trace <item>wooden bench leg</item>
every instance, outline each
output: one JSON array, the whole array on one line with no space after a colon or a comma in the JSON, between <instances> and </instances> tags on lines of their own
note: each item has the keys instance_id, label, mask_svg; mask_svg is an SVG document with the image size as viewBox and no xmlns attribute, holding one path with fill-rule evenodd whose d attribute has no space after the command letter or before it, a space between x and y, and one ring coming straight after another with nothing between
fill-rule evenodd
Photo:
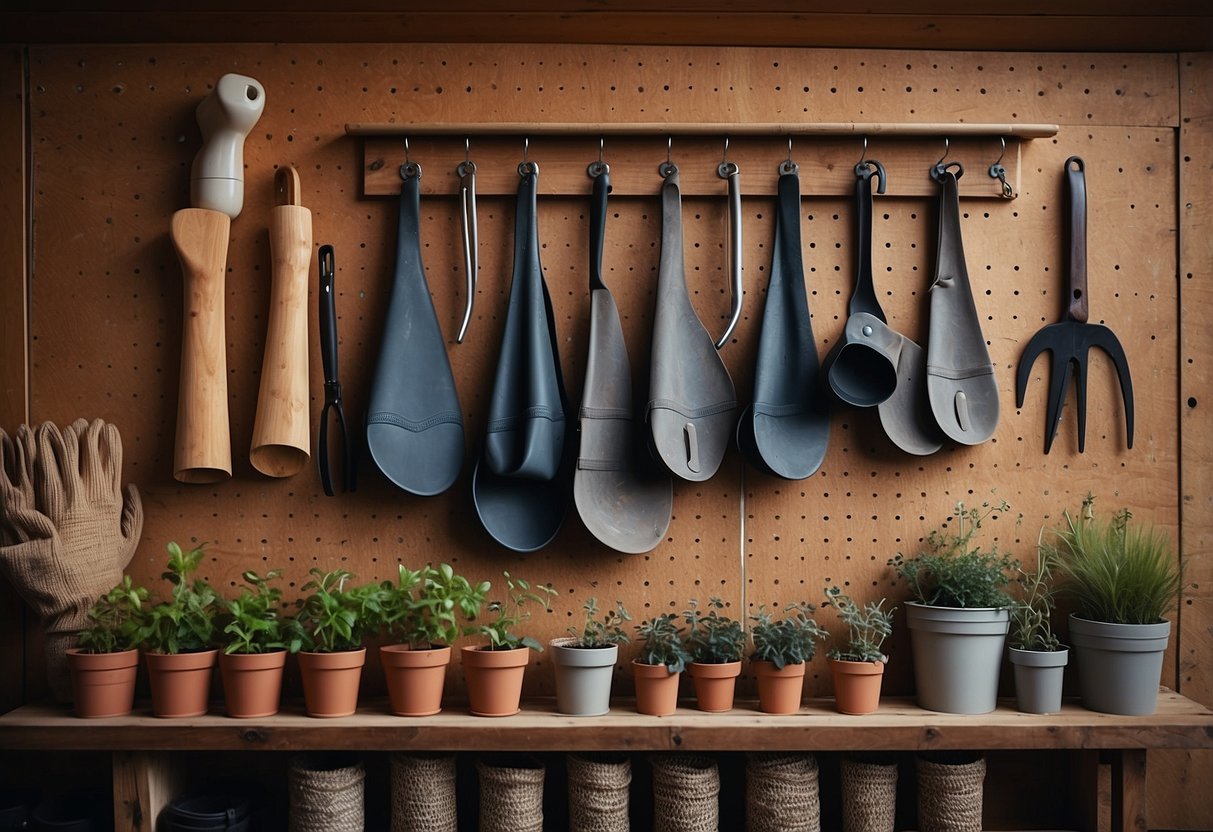
<instances>
[{"instance_id":1,"label":"wooden bench leg","mask_svg":"<svg viewBox=\"0 0 1213 832\"><path fill-rule=\"evenodd\" d=\"M115 832L154 832L160 811L180 793L184 783L184 755L170 752L126 751L113 751L112 757L113 804Z\"/></svg>"},{"instance_id":2,"label":"wooden bench leg","mask_svg":"<svg viewBox=\"0 0 1213 832\"><path fill-rule=\"evenodd\" d=\"M1145 749L1122 749L1111 753L1112 772L1111 806L1112 832L1146 832L1146 787L1147 753Z\"/></svg>"}]
</instances>

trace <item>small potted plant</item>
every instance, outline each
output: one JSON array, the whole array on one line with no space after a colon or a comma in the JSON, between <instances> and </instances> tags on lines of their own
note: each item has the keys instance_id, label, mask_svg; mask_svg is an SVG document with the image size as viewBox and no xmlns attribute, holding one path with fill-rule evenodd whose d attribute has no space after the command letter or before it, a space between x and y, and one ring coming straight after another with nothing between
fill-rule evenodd
<instances>
[{"instance_id":1,"label":"small potted plant","mask_svg":"<svg viewBox=\"0 0 1213 832\"><path fill-rule=\"evenodd\" d=\"M224 645L219 657L219 663L228 715L237 718L262 718L278 713L287 646L284 621L281 608L281 590L270 583L281 576L281 571L273 568L264 577L250 570L242 574L245 585L238 596L224 602L225 612L220 615Z\"/></svg>"},{"instance_id":2,"label":"small potted plant","mask_svg":"<svg viewBox=\"0 0 1213 832\"><path fill-rule=\"evenodd\" d=\"M385 581L382 618L383 628L396 642L379 648L379 657L384 670L392 713L403 716L426 716L440 713L446 673L451 657L451 645L461 632L461 621L475 619L483 603L490 584L485 582L473 587L465 577L457 574L449 564L443 563L437 568L427 565L419 570L409 570L401 563L396 582Z\"/></svg>"},{"instance_id":3,"label":"small potted plant","mask_svg":"<svg viewBox=\"0 0 1213 832\"><path fill-rule=\"evenodd\" d=\"M691 659L687 669L695 688L698 709L707 712L724 712L732 709L736 679L740 675L741 663L746 644L746 635L740 622L720 613L727 606L720 597L711 597L706 612L700 611L697 601L692 600L689 609L682 614L688 629L687 644Z\"/></svg>"},{"instance_id":4,"label":"small potted plant","mask_svg":"<svg viewBox=\"0 0 1213 832\"><path fill-rule=\"evenodd\" d=\"M1045 544L1056 552L1066 591L1074 598L1077 609L1069 618L1069 635L1076 652L1080 693L1084 707L1101 712L1141 716L1155 712L1163 659L1172 625L1162 617L1175 606L1182 581L1176 553L1166 535L1155 529L1132 524L1132 513L1122 508L1108 521L1097 520L1093 512L1094 498L1088 494L1076 520L1066 513L1064 523Z\"/></svg>"},{"instance_id":5,"label":"small potted plant","mask_svg":"<svg viewBox=\"0 0 1213 832\"><path fill-rule=\"evenodd\" d=\"M297 611L290 624L288 649L297 654L303 686L306 712L312 717L338 717L352 715L356 710L362 670L365 663L366 649L363 643L365 633L376 628L380 619L384 592L378 583L349 587L354 575L345 570L338 569L326 572L316 567L309 571L312 577L302 588L308 595L296 601Z\"/></svg>"},{"instance_id":6,"label":"small potted plant","mask_svg":"<svg viewBox=\"0 0 1213 832\"><path fill-rule=\"evenodd\" d=\"M1017 594L1011 610L1011 624L1008 639L1008 651L1014 674L1017 705L1021 712L1039 714L1056 713L1061 707L1063 675L1069 652L1053 631L1051 620L1056 604L1056 589L1053 576L1057 563L1056 550L1040 545L1035 569L1017 568L1016 586Z\"/></svg>"},{"instance_id":7,"label":"small potted plant","mask_svg":"<svg viewBox=\"0 0 1213 832\"><path fill-rule=\"evenodd\" d=\"M78 647L67 649L67 659L71 675L74 706L77 716L88 718L123 716L132 711L138 662L138 647L148 594L146 588L134 586L128 574L122 581L94 603L88 612L89 626L78 634Z\"/></svg>"},{"instance_id":8,"label":"small potted plant","mask_svg":"<svg viewBox=\"0 0 1213 832\"><path fill-rule=\"evenodd\" d=\"M783 619L776 621L764 604L750 618L753 623L751 634L755 648L751 658L751 664L757 677L760 709L766 713L789 714L799 711L807 662L813 660L818 642L829 635L811 618L817 607L809 603L801 602L786 606Z\"/></svg>"},{"instance_id":9,"label":"small potted plant","mask_svg":"<svg viewBox=\"0 0 1213 832\"><path fill-rule=\"evenodd\" d=\"M836 709L843 714L867 714L877 710L887 657L882 650L883 643L892 633L893 609L884 610L885 599L870 601L861 606L843 592L839 585L825 587L826 600L823 606L831 606L837 610L839 619L849 629L846 647L838 646L829 649L827 656L834 687Z\"/></svg>"},{"instance_id":10,"label":"small potted plant","mask_svg":"<svg viewBox=\"0 0 1213 832\"><path fill-rule=\"evenodd\" d=\"M984 549L974 541L986 521L1009 512L1007 503L968 508L961 501L948 522L928 535L926 550L911 559L899 554L887 562L908 585L914 599L905 603L910 634L918 704L925 709L942 712L972 714L986 713L995 709L1003 648L1009 625L1012 600L1006 590L1018 562L995 547Z\"/></svg>"},{"instance_id":11,"label":"small potted plant","mask_svg":"<svg viewBox=\"0 0 1213 832\"><path fill-rule=\"evenodd\" d=\"M639 713L657 716L671 715L676 711L680 675L691 659L683 640L684 631L679 624L680 615L671 612L661 614L642 621L635 627L641 647L639 655L632 661L636 692L636 708Z\"/></svg>"},{"instance_id":12,"label":"small potted plant","mask_svg":"<svg viewBox=\"0 0 1213 832\"><path fill-rule=\"evenodd\" d=\"M175 541L166 545L169 555L167 571L161 576L171 584L170 598L151 607L148 611L140 634L148 669L153 714L160 717L191 717L206 714L212 673L217 653L214 643L218 596L203 579L192 579L204 556L203 544L186 552Z\"/></svg>"},{"instance_id":13,"label":"small potted plant","mask_svg":"<svg viewBox=\"0 0 1213 832\"><path fill-rule=\"evenodd\" d=\"M471 714L478 716L507 716L517 713L520 705L522 685L531 650L542 653L543 645L531 636L518 636L513 630L531 617L533 606L537 604L549 611L551 598L557 592L549 586L532 584L503 571L506 592L504 600L493 600L487 606L488 620L472 623L464 632L482 636L485 640L484 644L463 647L461 651Z\"/></svg>"},{"instance_id":14,"label":"small potted plant","mask_svg":"<svg viewBox=\"0 0 1213 832\"><path fill-rule=\"evenodd\" d=\"M584 716L601 715L609 712L609 707L612 678L618 655L618 646L629 642L622 626L632 618L621 601L600 616L597 598L589 598L583 606L585 620L582 628L568 627L569 636L549 641L555 673L557 711L564 714Z\"/></svg>"}]
</instances>

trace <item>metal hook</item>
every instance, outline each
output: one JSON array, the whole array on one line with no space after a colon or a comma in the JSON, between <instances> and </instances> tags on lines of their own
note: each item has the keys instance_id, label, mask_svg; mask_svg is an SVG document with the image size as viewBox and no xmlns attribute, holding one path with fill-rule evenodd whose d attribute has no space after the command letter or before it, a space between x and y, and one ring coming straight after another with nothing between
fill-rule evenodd
<instances>
[{"instance_id":1,"label":"metal hook","mask_svg":"<svg viewBox=\"0 0 1213 832\"><path fill-rule=\"evenodd\" d=\"M1005 137L1000 137L1001 149L1000 155L996 161L989 167L988 172L990 178L998 180L1001 185L1001 196L1005 199L1009 199L1014 198L1014 190L1008 182L1006 177L1007 173L1002 161L1005 156L1006 150L1006 141Z\"/></svg>"},{"instance_id":2,"label":"metal hook","mask_svg":"<svg viewBox=\"0 0 1213 832\"><path fill-rule=\"evenodd\" d=\"M470 137L465 137L465 157L464 162L466 163L470 162Z\"/></svg>"},{"instance_id":3,"label":"metal hook","mask_svg":"<svg viewBox=\"0 0 1213 832\"><path fill-rule=\"evenodd\" d=\"M587 167L587 174L592 178L596 178L604 174L609 173L609 165L604 162L604 138L600 136L599 143L599 151L597 161L590 163Z\"/></svg>"},{"instance_id":4,"label":"metal hook","mask_svg":"<svg viewBox=\"0 0 1213 832\"><path fill-rule=\"evenodd\" d=\"M866 159L866 155L868 148L868 138L866 134L862 138L862 150L860 159L856 165L857 168L865 163Z\"/></svg>"},{"instance_id":5,"label":"metal hook","mask_svg":"<svg viewBox=\"0 0 1213 832\"><path fill-rule=\"evenodd\" d=\"M523 153L522 162L524 165L528 162L529 144L529 137L524 137L524 149Z\"/></svg>"},{"instance_id":6,"label":"metal hook","mask_svg":"<svg viewBox=\"0 0 1213 832\"><path fill-rule=\"evenodd\" d=\"M950 148L950 141L948 137L944 135L944 153L935 164L933 167L940 167L949 154Z\"/></svg>"},{"instance_id":7,"label":"metal hook","mask_svg":"<svg viewBox=\"0 0 1213 832\"><path fill-rule=\"evenodd\" d=\"M793 138L790 134L788 137L788 155L786 160L779 165L778 169L779 175L790 175L798 173L798 165L793 161L792 154Z\"/></svg>"},{"instance_id":8,"label":"metal hook","mask_svg":"<svg viewBox=\"0 0 1213 832\"><path fill-rule=\"evenodd\" d=\"M721 164L723 165L727 164L728 160L728 153L730 140L727 134L724 138L724 148L722 156L722 160Z\"/></svg>"},{"instance_id":9,"label":"metal hook","mask_svg":"<svg viewBox=\"0 0 1213 832\"><path fill-rule=\"evenodd\" d=\"M517 168L519 175L524 177L533 174L537 175L539 171L539 167L537 163L532 163L528 161L529 147L529 137L524 137L524 147L522 160Z\"/></svg>"},{"instance_id":10,"label":"metal hook","mask_svg":"<svg viewBox=\"0 0 1213 832\"><path fill-rule=\"evenodd\" d=\"M793 138L790 134L788 137L788 155L786 160L790 165L794 165L793 156Z\"/></svg>"},{"instance_id":11,"label":"metal hook","mask_svg":"<svg viewBox=\"0 0 1213 832\"><path fill-rule=\"evenodd\" d=\"M399 174L401 179L405 179L415 177L420 177L422 173L420 164L411 162L409 154L410 150L408 137L404 137L405 163L399 167Z\"/></svg>"},{"instance_id":12,"label":"metal hook","mask_svg":"<svg viewBox=\"0 0 1213 832\"><path fill-rule=\"evenodd\" d=\"M672 161L672 136L667 136L667 159L658 166L658 173L664 180L671 175L678 172L678 168Z\"/></svg>"},{"instance_id":13,"label":"metal hook","mask_svg":"<svg viewBox=\"0 0 1213 832\"><path fill-rule=\"evenodd\" d=\"M408 137L406 136L404 140L405 164L408 165L410 163L409 154L410 150Z\"/></svg>"},{"instance_id":14,"label":"metal hook","mask_svg":"<svg viewBox=\"0 0 1213 832\"><path fill-rule=\"evenodd\" d=\"M666 161L667 165L672 165L672 135L667 137L667 159Z\"/></svg>"}]
</instances>

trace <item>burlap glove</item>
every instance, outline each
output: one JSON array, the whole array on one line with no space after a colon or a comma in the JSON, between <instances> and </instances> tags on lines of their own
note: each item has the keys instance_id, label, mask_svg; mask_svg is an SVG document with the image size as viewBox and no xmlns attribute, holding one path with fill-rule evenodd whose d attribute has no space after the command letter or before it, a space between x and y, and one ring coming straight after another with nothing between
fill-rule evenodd
<instances>
[{"instance_id":1,"label":"burlap glove","mask_svg":"<svg viewBox=\"0 0 1213 832\"><path fill-rule=\"evenodd\" d=\"M12 443L14 464L10 470L7 449L4 476L0 478L0 494L6 502L3 520L12 542L0 549L0 564L22 597L46 623L46 654L48 679L56 699L70 699L70 684L64 652L73 645L78 631L87 623L87 612L96 599L118 583L137 546L143 519L140 497L133 485L121 486L122 447L117 428L100 420L80 420L62 431L52 423L44 423L35 430L32 456L20 430ZM24 454L28 471L23 473L17 463Z\"/></svg>"}]
</instances>

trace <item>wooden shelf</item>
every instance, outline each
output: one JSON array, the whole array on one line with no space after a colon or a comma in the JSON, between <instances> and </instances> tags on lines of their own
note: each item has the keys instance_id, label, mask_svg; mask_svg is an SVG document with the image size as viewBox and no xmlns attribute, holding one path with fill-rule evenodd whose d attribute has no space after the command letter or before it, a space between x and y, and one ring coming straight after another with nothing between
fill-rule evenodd
<instances>
[{"instance_id":1,"label":"wooden shelf","mask_svg":"<svg viewBox=\"0 0 1213 832\"><path fill-rule=\"evenodd\" d=\"M617 751L680 750L723 751L753 749L776 750L1121 749L1213 747L1213 710L1163 689L1155 715L1132 717L1098 714L1068 702L1060 714L1044 716L1021 714L1006 700L992 714L956 715L924 711L907 699L885 699L878 712L861 717L834 713L832 699L810 700L798 715L764 716L749 701L727 714L707 714L684 707L668 718L635 714L630 702L618 701L610 714L599 717L559 716L550 701L531 702L516 716L494 719L473 717L455 707L430 718L403 718L386 713L386 703L369 703L351 718L311 719L296 705L267 720L237 720L218 714L196 718L165 720L149 716L145 708L128 717L90 721L75 718L64 708L41 705L23 706L0 718L0 749L201 751L206 750L483 750Z\"/></svg>"}]
</instances>

